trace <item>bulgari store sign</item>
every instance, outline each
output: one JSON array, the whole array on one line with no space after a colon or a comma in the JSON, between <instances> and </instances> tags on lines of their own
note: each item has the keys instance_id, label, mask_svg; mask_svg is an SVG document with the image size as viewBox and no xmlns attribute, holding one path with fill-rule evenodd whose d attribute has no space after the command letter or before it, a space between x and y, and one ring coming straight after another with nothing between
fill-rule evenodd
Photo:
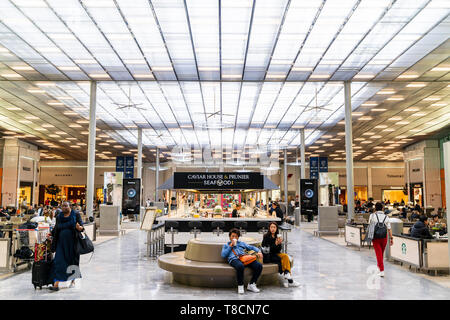
<instances>
[{"instance_id":1,"label":"bulgari store sign","mask_svg":"<svg viewBox=\"0 0 450 320\"><path fill-rule=\"evenodd\" d=\"M226 173L220 172L214 173L200 173L178 172L174 172L174 189L189 189L212 190L225 190L236 189L240 190L247 189L263 189L264 185L263 180L263 176L259 173Z\"/></svg>"}]
</instances>

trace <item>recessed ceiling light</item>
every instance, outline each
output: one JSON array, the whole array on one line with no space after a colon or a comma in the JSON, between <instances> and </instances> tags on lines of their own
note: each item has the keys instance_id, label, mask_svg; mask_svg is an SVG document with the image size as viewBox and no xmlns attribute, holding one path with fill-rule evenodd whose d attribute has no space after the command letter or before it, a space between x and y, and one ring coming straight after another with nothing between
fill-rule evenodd
<instances>
[{"instance_id":1,"label":"recessed ceiling light","mask_svg":"<svg viewBox=\"0 0 450 320\"><path fill-rule=\"evenodd\" d=\"M428 97L422 100L423 101L436 101L441 100L441 97Z\"/></svg>"},{"instance_id":2,"label":"recessed ceiling light","mask_svg":"<svg viewBox=\"0 0 450 320\"><path fill-rule=\"evenodd\" d=\"M411 83L406 86L407 87L424 87L427 85L424 83Z\"/></svg>"},{"instance_id":3,"label":"recessed ceiling light","mask_svg":"<svg viewBox=\"0 0 450 320\"><path fill-rule=\"evenodd\" d=\"M17 111L22 110L21 108L17 107L6 107L7 110L13 111Z\"/></svg>"},{"instance_id":4,"label":"recessed ceiling light","mask_svg":"<svg viewBox=\"0 0 450 320\"><path fill-rule=\"evenodd\" d=\"M387 129L382 130L385 132L391 132L395 131L395 129L389 128Z\"/></svg>"},{"instance_id":5,"label":"recessed ceiling light","mask_svg":"<svg viewBox=\"0 0 450 320\"><path fill-rule=\"evenodd\" d=\"M369 116L363 116L362 118L361 116L358 120L364 121L368 121L373 120L373 118Z\"/></svg>"},{"instance_id":6,"label":"recessed ceiling light","mask_svg":"<svg viewBox=\"0 0 450 320\"><path fill-rule=\"evenodd\" d=\"M364 102L366 103L362 103L361 106L377 106L378 104L374 102Z\"/></svg>"},{"instance_id":7,"label":"recessed ceiling light","mask_svg":"<svg viewBox=\"0 0 450 320\"><path fill-rule=\"evenodd\" d=\"M294 66L293 68L292 66L292 71L303 72L309 72L313 70L313 67L302 67Z\"/></svg>"},{"instance_id":8,"label":"recessed ceiling light","mask_svg":"<svg viewBox=\"0 0 450 320\"><path fill-rule=\"evenodd\" d=\"M366 132L361 135L367 135L368 136L376 134L372 132Z\"/></svg>"},{"instance_id":9,"label":"recessed ceiling light","mask_svg":"<svg viewBox=\"0 0 450 320\"><path fill-rule=\"evenodd\" d=\"M400 121L395 124L401 125L405 125L411 123L408 121Z\"/></svg>"},{"instance_id":10,"label":"recessed ceiling light","mask_svg":"<svg viewBox=\"0 0 450 320\"><path fill-rule=\"evenodd\" d=\"M402 117L397 116L393 116L395 117L392 117L386 120L391 121L397 121L402 120Z\"/></svg>"},{"instance_id":11,"label":"recessed ceiling light","mask_svg":"<svg viewBox=\"0 0 450 320\"><path fill-rule=\"evenodd\" d=\"M450 67L436 67L434 68L433 68L429 71L442 71L446 72L450 71Z\"/></svg>"},{"instance_id":12,"label":"recessed ceiling light","mask_svg":"<svg viewBox=\"0 0 450 320\"><path fill-rule=\"evenodd\" d=\"M50 128L55 126L51 124L50 124L43 124L42 127L46 128Z\"/></svg>"},{"instance_id":13,"label":"recessed ceiling light","mask_svg":"<svg viewBox=\"0 0 450 320\"><path fill-rule=\"evenodd\" d=\"M381 129L389 127L386 125L378 125L373 128L380 128Z\"/></svg>"},{"instance_id":14,"label":"recessed ceiling light","mask_svg":"<svg viewBox=\"0 0 450 320\"><path fill-rule=\"evenodd\" d=\"M20 71L34 71L34 69L32 67L28 66L15 66L11 67L12 69Z\"/></svg>"},{"instance_id":15,"label":"recessed ceiling light","mask_svg":"<svg viewBox=\"0 0 450 320\"><path fill-rule=\"evenodd\" d=\"M81 148L81 146L77 145L70 145L71 148Z\"/></svg>"},{"instance_id":16,"label":"recessed ceiling light","mask_svg":"<svg viewBox=\"0 0 450 320\"><path fill-rule=\"evenodd\" d=\"M424 112L418 112L413 114L410 116L417 117L424 116L428 114Z\"/></svg>"},{"instance_id":17,"label":"recessed ceiling light","mask_svg":"<svg viewBox=\"0 0 450 320\"><path fill-rule=\"evenodd\" d=\"M386 100L391 101L400 101L405 99L402 97L389 97L391 98L387 98Z\"/></svg>"},{"instance_id":18,"label":"recessed ceiling light","mask_svg":"<svg viewBox=\"0 0 450 320\"><path fill-rule=\"evenodd\" d=\"M13 73L3 73L5 74L0 74L2 77L9 78L18 78L23 77L19 74Z\"/></svg>"},{"instance_id":19,"label":"recessed ceiling light","mask_svg":"<svg viewBox=\"0 0 450 320\"><path fill-rule=\"evenodd\" d=\"M375 108L371 109L371 111L378 112L382 112L387 110L388 109L380 108Z\"/></svg>"},{"instance_id":20,"label":"recessed ceiling light","mask_svg":"<svg viewBox=\"0 0 450 320\"><path fill-rule=\"evenodd\" d=\"M62 106L65 104L61 102L47 102L48 105L57 106Z\"/></svg>"}]
</instances>

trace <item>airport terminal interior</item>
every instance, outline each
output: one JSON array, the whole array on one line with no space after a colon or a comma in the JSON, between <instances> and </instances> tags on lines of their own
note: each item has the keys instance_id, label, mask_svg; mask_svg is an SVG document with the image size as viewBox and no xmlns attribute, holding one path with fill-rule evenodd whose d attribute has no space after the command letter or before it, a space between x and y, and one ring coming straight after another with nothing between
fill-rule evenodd
<instances>
[{"instance_id":1,"label":"airport terminal interior","mask_svg":"<svg viewBox=\"0 0 450 320\"><path fill-rule=\"evenodd\" d=\"M441 300L450 298L450 265L447 224L450 193L450 2L441 0L0 0L0 300L180 300L313 300Z\"/></svg>"}]
</instances>

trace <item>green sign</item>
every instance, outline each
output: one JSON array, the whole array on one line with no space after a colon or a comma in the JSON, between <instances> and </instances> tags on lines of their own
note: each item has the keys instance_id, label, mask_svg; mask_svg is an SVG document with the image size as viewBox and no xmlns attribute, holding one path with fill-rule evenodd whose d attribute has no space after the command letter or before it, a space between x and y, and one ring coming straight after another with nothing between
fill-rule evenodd
<instances>
[{"instance_id":1,"label":"green sign","mask_svg":"<svg viewBox=\"0 0 450 320\"><path fill-rule=\"evenodd\" d=\"M402 243L402 254L406 255L407 248L405 243Z\"/></svg>"}]
</instances>

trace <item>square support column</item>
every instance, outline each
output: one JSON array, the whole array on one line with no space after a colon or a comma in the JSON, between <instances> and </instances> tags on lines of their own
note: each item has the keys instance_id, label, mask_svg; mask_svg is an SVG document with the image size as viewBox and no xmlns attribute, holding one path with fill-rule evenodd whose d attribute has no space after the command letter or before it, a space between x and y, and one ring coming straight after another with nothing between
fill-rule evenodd
<instances>
[{"instance_id":1,"label":"square support column","mask_svg":"<svg viewBox=\"0 0 450 320\"><path fill-rule=\"evenodd\" d=\"M89 129L88 150L87 179L86 202L86 213L89 217L93 216L93 205L95 189L94 187L95 169L95 154L96 132L96 99L97 83L93 80L90 85L90 100L89 123Z\"/></svg>"},{"instance_id":2,"label":"square support column","mask_svg":"<svg viewBox=\"0 0 450 320\"><path fill-rule=\"evenodd\" d=\"M351 81L345 81L344 84L345 106L345 137L346 163L347 185L347 205L348 211L347 218L352 219L354 215L354 188L353 165L353 147L352 140L353 142L352 131L352 117L351 94Z\"/></svg>"}]
</instances>

